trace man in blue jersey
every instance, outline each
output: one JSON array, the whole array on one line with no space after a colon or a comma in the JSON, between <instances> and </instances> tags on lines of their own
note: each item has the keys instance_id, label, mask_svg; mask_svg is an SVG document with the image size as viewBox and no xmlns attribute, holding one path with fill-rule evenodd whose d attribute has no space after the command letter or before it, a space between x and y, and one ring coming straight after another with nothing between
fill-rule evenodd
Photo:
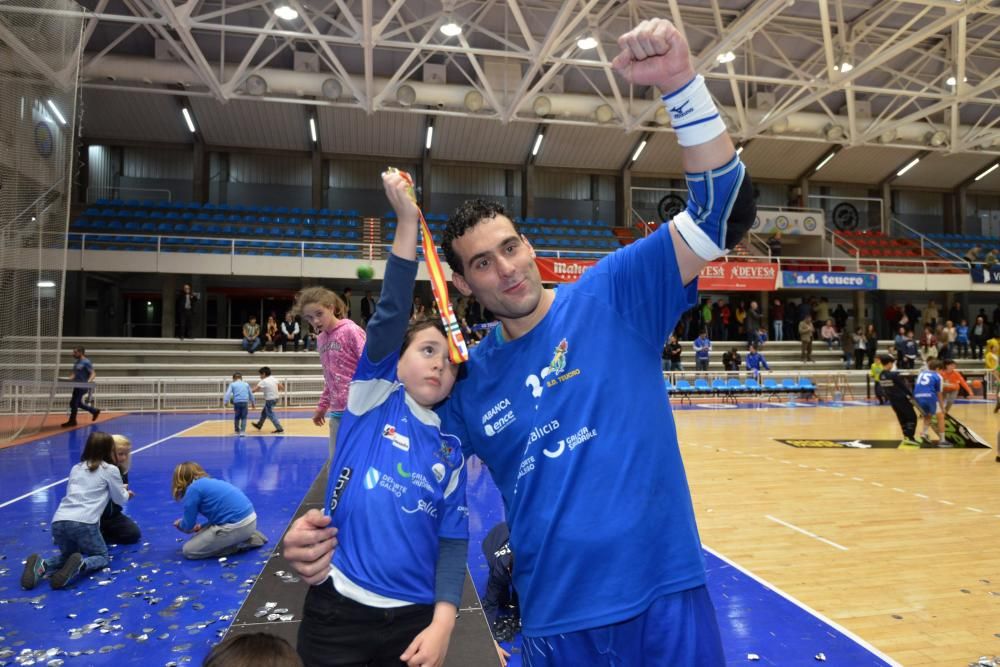
<instances>
[{"instance_id":1,"label":"man in blue jersey","mask_svg":"<svg viewBox=\"0 0 1000 667\"><path fill-rule=\"evenodd\" d=\"M687 42L668 20L645 21L618 40L622 50L613 63L631 85L658 87L681 145L689 192L688 208L651 235L604 258L572 285L543 290L533 248L499 204L475 200L463 205L448 224L442 246L453 272L453 283L465 296L472 296L500 322L470 354L467 378L456 383L452 398L442 409L442 431L458 435L467 454L476 454L488 465L505 503L512 550L518 555L513 574L520 601L525 663L534 667L624 665L724 665L716 616L707 592L699 537L660 366L662 344L682 313L697 303L697 276L703 266L738 244L754 220L753 189L703 80L692 68ZM329 554L339 536L321 520L298 519L285 538L285 556L310 584L323 580L329 567Z\"/></svg>"},{"instance_id":2,"label":"man in blue jersey","mask_svg":"<svg viewBox=\"0 0 1000 667\"><path fill-rule=\"evenodd\" d=\"M441 410L444 431L458 435L467 454L477 454L488 466L506 505L511 548L518 558L512 574L520 599L525 663L534 667L624 665L719 665L725 663L713 607L707 592L700 542L669 404L662 388L660 357L663 340L697 299L696 278L701 268L743 238L755 215L750 182L701 77L694 74L686 41L668 20L645 21L618 40L622 50L613 63L630 84L659 88L681 145L689 189L688 208L651 235L604 258L573 284L543 290L533 248L499 203L476 200L464 203L449 222L441 244L458 290L489 308L500 323L470 354L467 378L457 382L451 399Z\"/></svg>"},{"instance_id":3,"label":"man in blue jersey","mask_svg":"<svg viewBox=\"0 0 1000 667\"><path fill-rule=\"evenodd\" d=\"M922 413L922 429L920 439L926 440L932 419L936 414L938 439L937 446L942 447L949 446L945 439L943 385L942 377L939 372L942 363L937 359L930 359L926 368L920 371L914 384L913 395ZM939 406L943 408L939 411Z\"/></svg>"}]
</instances>

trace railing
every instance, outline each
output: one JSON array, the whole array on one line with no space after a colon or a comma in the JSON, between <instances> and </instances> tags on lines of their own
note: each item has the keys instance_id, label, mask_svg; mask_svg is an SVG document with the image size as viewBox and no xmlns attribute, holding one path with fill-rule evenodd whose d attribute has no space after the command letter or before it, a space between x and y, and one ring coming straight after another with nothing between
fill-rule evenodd
<instances>
[{"instance_id":1,"label":"railing","mask_svg":"<svg viewBox=\"0 0 1000 667\"><path fill-rule=\"evenodd\" d=\"M132 188L112 186L91 186L86 189L86 203L90 204L94 203L99 199L151 199L172 201L172 191L168 189L144 188Z\"/></svg>"},{"instance_id":2,"label":"railing","mask_svg":"<svg viewBox=\"0 0 1000 667\"><path fill-rule=\"evenodd\" d=\"M894 231L893 227L900 227L904 231L898 236L910 236L919 240L921 253L925 253L925 245L931 245L939 255L954 257L959 266L957 267L967 271L971 269L970 263L964 258L926 237L916 230L895 218L891 218L889 225L890 232Z\"/></svg>"},{"instance_id":3,"label":"railing","mask_svg":"<svg viewBox=\"0 0 1000 667\"><path fill-rule=\"evenodd\" d=\"M829 242L831 249L831 254L832 256L832 251L838 249L838 241L842 244L846 245L853 250L853 255L856 259L861 257L861 252L859 247L850 241L841 233L829 227L826 227L824 238L824 243Z\"/></svg>"}]
</instances>

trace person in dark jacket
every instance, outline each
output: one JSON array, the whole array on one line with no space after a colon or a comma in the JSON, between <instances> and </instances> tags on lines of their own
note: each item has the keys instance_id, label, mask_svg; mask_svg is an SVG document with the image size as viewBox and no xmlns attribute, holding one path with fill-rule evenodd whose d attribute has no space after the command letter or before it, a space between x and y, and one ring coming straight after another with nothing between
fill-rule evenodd
<instances>
[{"instance_id":1,"label":"person in dark jacket","mask_svg":"<svg viewBox=\"0 0 1000 667\"><path fill-rule=\"evenodd\" d=\"M514 588L512 576L514 560L514 555L509 544L509 529L506 522L501 522L492 528L484 539L482 547L489 571L486 594L483 600L483 610L495 635L499 619L505 616L512 616L516 620L520 617L517 592Z\"/></svg>"},{"instance_id":2,"label":"person in dark jacket","mask_svg":"<svg viewBox=\"0 0 1000 667\"><path fill-rule=\"evenodd\" d=\"M193 292L190 284L185 283L182 287L182 291L178 296L176 302L176 317L178 325L178 338L193 338L193 323L197 305L200 295Z\"/></svg>"},{"instance_id":3,"label":"person in dark jacket","mask_svg":"<svg viewBox=\"0 0 1000 667\"><path fill-rule=\"evenodd\" d=\"M919 443L915 439L915 433L917 422L917 417L910 399L912 392L903 377L895 369L895 361L890 355L884 355L880 357L883 368L879 378L879 385L884 396L890 404L899 422L904 436L900 446L919 447Z\"/></svg>"}]
</instances>

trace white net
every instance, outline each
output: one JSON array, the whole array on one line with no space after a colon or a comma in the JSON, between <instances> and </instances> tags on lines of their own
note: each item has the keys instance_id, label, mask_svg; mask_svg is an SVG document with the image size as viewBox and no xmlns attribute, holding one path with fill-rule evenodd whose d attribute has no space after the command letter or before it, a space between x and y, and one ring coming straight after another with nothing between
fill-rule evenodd
<instances>
[{"instance_id":1,"label":"white net","mask_svg":"<svg viewBox=\"0 0 1000 667\"><path fill-rule=\"evenodd\" d=\"M67 0L16 0L0 3L0 444L39 430L46 420L55 393L59 352L58 342L61 330L65 260L78 93L78 78L83 18L83 8Z\"/></svg>"}]
</instances>

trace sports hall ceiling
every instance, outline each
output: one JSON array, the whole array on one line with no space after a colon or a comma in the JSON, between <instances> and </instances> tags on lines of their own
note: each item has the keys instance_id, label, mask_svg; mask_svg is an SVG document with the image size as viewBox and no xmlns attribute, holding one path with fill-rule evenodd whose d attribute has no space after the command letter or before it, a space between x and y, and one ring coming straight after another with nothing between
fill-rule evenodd
<instances>
[{"instance_id":1,"label":"sports hall ceiling","mask_svg":"<svg viewBox=\"0 0 1000 667\"><path fill-rule=\"evenodd\" d=\"M616 171L624 168L643 139L649 144L631 167L636 174L679 173L678 151L656 103L657 91L629 86L610 69L616 37L643 18L670 17L686 34L696 61L757 178L786 180L806 176L833 150L840 150L815 178L824 182L952 188L969 181L1000 158L1000 0L669 0L663 1L547 0L83 0L90 17L84 29L82 132L94 139L205 143L211 145L310 151L308 119L314 113L322 152L419 159L428 123L434 123L434 159L524 165L540 129L546 136L535 162L538 166ZM43 13L17 6L29 0L0 0L0 20ZM971 186L973 191L1000 192L1000 169ZM197 137L188 132L178 111L188 103L198 126ZM273 11L282 3L299 12L295 20L280 20ZM450 21L462 26L460 35L448 37L439 28ZM901 178L894 173L917 156L923 160ZM592 49L577 43L586 36L597 40Z\"/></svg>"}]
</instances>

